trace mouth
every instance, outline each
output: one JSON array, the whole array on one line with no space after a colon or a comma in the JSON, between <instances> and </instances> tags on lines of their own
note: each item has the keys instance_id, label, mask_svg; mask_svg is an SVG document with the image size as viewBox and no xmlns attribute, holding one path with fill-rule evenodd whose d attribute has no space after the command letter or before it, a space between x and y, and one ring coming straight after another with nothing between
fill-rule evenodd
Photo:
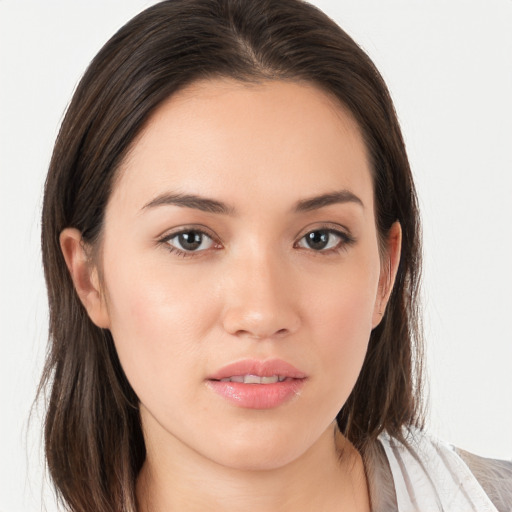
<instances>
[{"instance_id":1,"label":"mouth","mask_svg":"<svg viewBox=\"0 0 512 512\"><path fill-rule=\"evenodd\" d=\"M278 407L298 396L307 380L307 375L292 365L282 360L275 359L266 361L250 360L245 360L227 365L205 379L208 387L228 402L238 407L250 409L270 409Z\"/></svg>"},{"instance_id":2,"label":"mouth","mask_svg":"<svg viewBox=\"0 0 512 512\"><path fill-rule=\"evenodd\" d=\"M226 365L206 378L215 381L228 381L249 384L268 384L285 381L287 379L302 379L306 378L306 374L291 364L283 360L279 359L258 360L252 359L245 359Z\"/></svg>"},{"instance_id":3,"label":"mouth","mask_svg":"<svg viewBox=\"0 0 512 512\"><path fill-rule=\"evenodd\" d=\"M283 382L287 379L289 379L289 377L279 375L267 376L252 375L240 375L229 377L223 378L218 381L223 382L233 382L247 384L274 384L278 382Z\"/></svg>"}]
</instances>

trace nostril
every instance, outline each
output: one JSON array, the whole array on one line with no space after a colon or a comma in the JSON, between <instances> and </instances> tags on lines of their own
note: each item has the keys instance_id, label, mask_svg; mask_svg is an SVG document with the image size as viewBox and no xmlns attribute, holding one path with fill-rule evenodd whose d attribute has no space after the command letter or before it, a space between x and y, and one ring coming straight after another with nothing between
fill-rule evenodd
<instances>
[{"instance_id":1,"label":"nostril","mask_svg":"<svg viewBox=\"0 0 512 512\"><path fill-rule=\"evenodd\" d=\"M291 307L257 307L239 307L229 308L224 314L222 320L222 325L226 332L241 338L247 337L248 338L261 339L274 338L279 339L284 338L295 332L300 327L300 317L297 311Z\"/></svg>"},{"instance_id":2,"label":"nostril","mask_svg":"<svg viewBox=\"0 0 512 512\"><path fill-rule=\"evenodd\" d=\"M235 332L235 335L241 337L246 337L260 339L278 337L284 337L290 333L289 329L283 328L276 331L272 334L272 333L259 332L257 329L251 330L245 330L241 329Z\"/></svg>"}]
</instances>

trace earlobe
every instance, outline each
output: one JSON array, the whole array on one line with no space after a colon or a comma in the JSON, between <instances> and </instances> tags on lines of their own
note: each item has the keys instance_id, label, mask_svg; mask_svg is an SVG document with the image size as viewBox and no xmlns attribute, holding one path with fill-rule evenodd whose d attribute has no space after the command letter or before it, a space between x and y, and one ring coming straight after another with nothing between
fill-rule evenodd
<instances>
[{"instance_id":1,"label":"earlobe","mask_svg":"<svg viewBox=\"0 0 512 512\"><path fill-rule=\"evenodd\" d=\"M402 232L400 223L397 220L390 228L386 244L386 249L385 262L381 267L381 272L379 280L378 292L375 304L372 321L372 328L377 327L382 319L390 296L393 289L400 260L402 237Z\"/></svg>"},{"instance_id":2,"label":"earlobe","mask_svg":"<svg viewBox=\"0 0 512 512\"><path fill-rule=\"evenodd\" d=\"M95 325L101 328L109 328L109 318L107 309L101 288L97 267L91 262L81 235L80 231L74 228L66 228L61 233L59 238L61 249L77 293L89 316Z\"/></svg>"}]
</instances>

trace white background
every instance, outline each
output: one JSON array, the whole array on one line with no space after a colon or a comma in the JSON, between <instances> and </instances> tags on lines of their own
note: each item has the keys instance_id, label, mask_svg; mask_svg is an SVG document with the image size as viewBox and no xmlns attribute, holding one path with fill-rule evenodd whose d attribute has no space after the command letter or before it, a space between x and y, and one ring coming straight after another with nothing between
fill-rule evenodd
<instances>
[{"instance_id":1,"label":"white background","mask_svg":"<svg viewBox=\"0 0 512 512\"><path fill-rule=\"evenodd\" d=\"M478 454L511 459L512 453L512 251L512 0L320 0L315 2L352 35L373 58L390 87L402 125L420 197L425 233L424 297L430 385L429 429L436 435ZM40 511L44 494L49 512L56 508L41 479L43 463L40 454L40 415L36 410L29 430L28 417L45 351L47 312L39 249L39 221L43 182L60 119L77 82L89 61L116 29L151 2L139 0L38 1L0 0L0 441L0 512Z\"/></svg>"}]
</instances>

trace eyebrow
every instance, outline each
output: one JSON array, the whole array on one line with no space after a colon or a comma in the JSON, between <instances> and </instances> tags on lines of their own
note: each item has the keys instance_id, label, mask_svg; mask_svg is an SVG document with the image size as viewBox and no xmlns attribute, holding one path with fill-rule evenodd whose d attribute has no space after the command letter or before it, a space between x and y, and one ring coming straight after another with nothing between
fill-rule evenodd
<instances>
[{"instance_id":1,"label":"eyebrow","mask_svg":"<svg viewBox=\"0 0 512 512\"><path fill-rule=\"evenodd\" d=\"M234 209L219 201L193 194L165 193L158 196L145 205L142 209L143 210L165 205L173 205L200 210L208 213L221 214L234 214Z\"/></svg>"},{"instance_id":2,"label":"eyebrow","mask_svg":"<svg viewBox=\"0 0 512 512\"><path fill-rule=\"evenodd\" d=\"M295 208L295 212L308 212L335 204L354 203L359 205L364 208L364 205L361 199L349 190L342 190L324 194L310 198L298 201Z\"/></svg>"},{"instance_id":3,"label":"eyebrow","mask_svg":"<svg viewBox=\"0 0 512 512\"><path fill-rule=\"evenodd\" d=\"M235 215L235 209L227 204L220 201L193 194L169 193L165 193L158 196L143 206L142 210L167 205L172 205L200 210L209 213L231 215ZM364 208L364 205L361 199L349 190L343 190L337 191L299 200L294 207L294 211L299 213L312 211L335 204L354 203L359 205Z\"/></svg>"}]
</instances>

